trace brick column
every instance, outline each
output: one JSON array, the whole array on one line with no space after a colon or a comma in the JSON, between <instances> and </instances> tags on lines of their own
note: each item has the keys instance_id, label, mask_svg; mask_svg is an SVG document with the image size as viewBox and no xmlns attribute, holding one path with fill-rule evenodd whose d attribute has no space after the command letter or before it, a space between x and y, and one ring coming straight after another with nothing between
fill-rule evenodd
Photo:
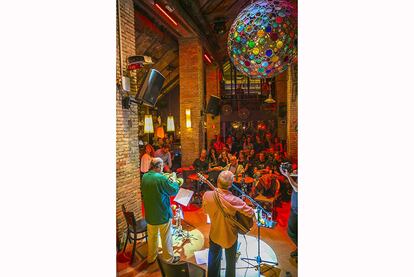
<instances>
[{"instance_id":1,"label":"brick column","mask_svg":"<svg viewBox=\"0 0 414 277\"><path fill-rule=\"evenodd\" d=\"M211 64L206 67L206 98L207 104L211 95L220 97L220 92L219 67L215 65ZM213 117L211 114L206 115L207 130L207 145L208 147L210 142L214 137L214 135L220 135L220 115Z\"/></svg>"},{"instance_id":2,"label":"brick column","mask_svg":"<svg viewBox=\"0 0 414 277\"><path fill-rule=\"evenodd\" d=\"M135 113L128 110L123 110L121 102L122 96L118 92L116 95L116 187L116 221L118 238L120 239L126 227L126 223L122 214L121 205L125 204L127 210L133 211L137 219L142 217L141 203L139 165L138 130L138 117L135 104L131 105L131 109L135 109ZM120 0L121 17L122 59L124 70L126 69L126 56L135 55L135 37L134 6L132 0ZM116 75L117 83L119 83L121 78L119 70L120 64L119 49L117 42L116 54L117 61L116 68ZM131 95L136 95L136 78L131 78ZM117 33L117 40L118 42L118 31ZM137 76L133 73L133 77Z\"/></svg>"},{"instance_id":3,"label":"brick column","mask_svg":"<svg viewBox=\"0 0 414 277\"><path fill-rule=\"evenodd\" d=\"M203 107L204 78L203 61L202 57L203 49L200 40L196 38L186 38L179 41L179 63L180 97L180 123L181 139L182 161L182 166L188 166L192 164L194 160L198 157L202 146L202 137L203 131L201 121L201 112ZM192 128L187 128L186 126L185 113L186 108L191 110L191 118Z\"/></svg>"},{"instance_id":4,"label":"brick column","mask_svg":"<svg viewBox=\"0 0 414 277\"><path fill-rule=\"evenodd\" d=\"M292 65L288 68L287 97L287 151L290 158L297 161L298 149L298 134L297 130L298 126L298 113L297 90L297 81L296 72L293 67L296 65Z\"/></svg>"}]
</instances>

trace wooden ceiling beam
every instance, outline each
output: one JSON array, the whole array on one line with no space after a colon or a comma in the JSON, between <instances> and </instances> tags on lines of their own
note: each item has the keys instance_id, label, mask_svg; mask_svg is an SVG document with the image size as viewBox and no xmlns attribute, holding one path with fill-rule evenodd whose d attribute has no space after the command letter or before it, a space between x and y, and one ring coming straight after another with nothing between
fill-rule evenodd
<instances>
[{"instance_id":1,"label":"wooden ceiling beam","mask_svg":"<svg viewBox=\"0 0 414 277\"><path fill-rule=\"evenodd\" d=\"M225 0L222 0L218 2L217 5L215 5L213 9L210 10L205 13L207 15L213 12L225 2Z\"/></svg>"},{"instance_id":2,"label":"wooden ceiling beam","mask_svg":"<svg viewBox=\"0 0 414 277\"><path fill-rule=\"evenodd\" d=\"M207 51L213 58L215 60L217 60L216 51L214 50L217 50L218 46L216 41L211 42L211 38L207 37L204 31L195 23L193 19L189 14L189 12L197 12L193 9L190 11L188 11L182 7L179 0L171 0L171 2L175 9L175 11L181 17L183 21L185 21L190 25L191 25L194 31L194 35L195 35L200 38L201 41L204 47ZM198 13L200 13L199 9Z\"/></svg>"},{"instance_id":3,"label":"wooden ceiling beam","mask_svg":"<svg viewBox=\"0 0 414 277\"><path fill-rule=\"evenodd\" d=\"M157 63L153 65L153 68L161 72L170 64L173 60L178 59L178 49L171 49L167 51L166 51L162 57L161 57Z\"/></svg>"}]
</instances>

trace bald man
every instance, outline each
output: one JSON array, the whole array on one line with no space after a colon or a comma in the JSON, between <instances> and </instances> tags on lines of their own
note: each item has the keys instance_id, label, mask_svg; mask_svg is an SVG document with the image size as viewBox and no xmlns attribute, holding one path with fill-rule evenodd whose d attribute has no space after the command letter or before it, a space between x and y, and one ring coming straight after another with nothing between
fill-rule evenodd
<instances>
[{"instance_id":1,"label":"bald man","mask_svg":"<svg viewBox=\"0 0 414 277\"><path fill-rule=\"evenodd\" d=\"M226 213L235 216L237 211L249 217L253 217L254 213L253 209L240 199L232 194L229 189L232 185L234 178L234 174L230 171L227 170L220 173L217 184L217 192L213 191L207 191L203 196L203 211L208 214L211 220L209 253L208 260L208 277L215 277L220 276L222 249L225 248L226 262L226 277L234 277L236 270L236 261L237 241L238 235L237 228L234 226L225 218L223 213L214 199L214 194L217 193L224 209Z\"/></svg>"}]
</instances>

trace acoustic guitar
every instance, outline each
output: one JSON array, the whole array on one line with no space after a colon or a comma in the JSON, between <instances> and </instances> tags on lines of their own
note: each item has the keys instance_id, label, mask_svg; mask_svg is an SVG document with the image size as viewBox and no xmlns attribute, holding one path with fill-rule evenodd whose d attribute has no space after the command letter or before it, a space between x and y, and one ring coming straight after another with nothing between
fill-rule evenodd
<instances>
[{"instance_id":1,"label":"acoustic guitar","mask_svg":"<svg viewBox=\"0 0 414 277\"><path fill-rule=\"evenodd\" d=\"M222 211L225 217L229 220L235 225L237 229L239 234L247 234L251 229L253 225L253 218L244 215L238 211L236 211L235 217L234 217L230 215L225 212L219 199L217 194L218 192L217 188L207 179L200 173L197 173L198 176L200 180L201 181L209 186L211 190L215 191L215 199L217 203Z\"/></svg>"}]
</instances>

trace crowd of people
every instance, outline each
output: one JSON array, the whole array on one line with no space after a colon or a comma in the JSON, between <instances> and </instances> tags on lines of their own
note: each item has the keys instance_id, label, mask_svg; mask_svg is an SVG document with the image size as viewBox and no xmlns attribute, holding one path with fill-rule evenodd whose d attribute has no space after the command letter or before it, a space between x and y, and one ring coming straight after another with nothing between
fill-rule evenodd
<instances>
[{"instance_id":1,"label":"crowd of people","mask_svg":"<svg viewBox=\"0 0 414 277\"><path fill-rule=\"evenodd\" d=\"M157 157L162 159L164 167L163 170L165 172L171 172L172 164L173 159L171 153L171 140L167 138L163 139L159 138L153 145L147 143L144 148L144 152L141 157L140 171L142 175L148 172L150 167L150 163L151 159Z\"/></svg>"},{"instance_id":2,"label":"crowd of people","mask_svg":"<svg viewBox=\"0 0 414 277\"><path fill-rule=\"evenodd\" d=\"M254 180L251 188L248 192L253 197L259 193L265 196L271 196L275 194L275 185L272 180L278 180L280 191L279 195L283 194L283 189L288 197L285 201L291 200L291 210L288 225L288 234L297 247L297 180L281 165L287 162L293 165L293 169L297 170L296 161L289 160L286 154L284 144L277 138L268 133L262 134L254 134L238 136L227 136L225 140L217 136L210 142L208 150L203 149L190 168L195 171L208 174L216 172L217 179L214 183L217 188L216 191L206 191L203 196L203 209L211 217L208 276L219 276L221 253L221 249L225 249L226 260L229 261L226 267L226 276L235 276L235 251L237 243L237 231L233 225L228 224L223 214L217 213L218 207L213 198L214 194L218 193L220 201L227 202L227 212L233 214L237 211L249 217L253 217L253 210L232 191L231 187L236 178L243 178L250 177ZM148 256L147 261L150 265L156 260L158 239L156 235L160 232L163 250L163 258L174 263L178 261L179 257L174 255L172 250L171 229L171 222L172 216L169 197L176 194L184 180L170 177L172 161L169 141L158 139L153 146L149 144L145 145L145 150L141 157L142 191L144 205L146 210L152 210L146 216L148 227ZM297 249L291 253L292 258L297 259Z\"/></svg>"},{"instance_id":3,"label":"crowd of people","mask_svg":"<svg viewBox=\"0 0 414 277\"><path fill-rule=\"evenodd\" d=\"M192 169L206 174L211 172L227 170L232 172L236 178L241 177L250 177L254 179L253 187L249 187L249 191L255 196L260 193L264 195L270 195L275 188L269 184L277 178L281 183L281 189L290 193L291 189L287 179L280 173L280 164L287 162L293 163L296 168L296 161L291 161L287 156L283 144L279 138L268 133L258 134L243 135L238 138L229 134L223 143L222 137L217 136L210 142L208 152L205 148L201 152L200 157L195 160L192 165ZM268 185L260 186L264 182L269 182ZM260 178L267 176L267 178Z\"/></svg>"},{"instance_id":4,"label":"crowd of people","mask_svg":"<svg viewBox=\"0 0 414 277\"><path fill-rule=\"evenodd\" d=\"M274 186L269 185L276 178L279 180L281 192L282 196L290 195L291 189L287 179L280 173L280 165L285 162L293 162L294 166L297 161L292 161L287 157L284 144L277 136L273 135L269 132L255 132L257 133L242 134L240 133L228 135L224 140L221 136L216 136L209 144L208 150L204 148L201 152L199 157L191 164L191 169L203 173L215 173L216 179L220 171L227 170L231 171L236 178L241 177L251 177L255 180L253 186L249 187L249 192L254 196L260 193L264 195L269 195L273 193ZM162 139L158 138L153 145L149 144L145 145L144 152L141 157L141 163L140 170L142 175L149 171L150 162L153 157L161 158L163 162L163 172L172 172L173 161L171 151L171 139L167 138ZM259 179L267 175L268 178ZM269 184L261 185L268 182Z\"/></svg>"}]
</instances>

